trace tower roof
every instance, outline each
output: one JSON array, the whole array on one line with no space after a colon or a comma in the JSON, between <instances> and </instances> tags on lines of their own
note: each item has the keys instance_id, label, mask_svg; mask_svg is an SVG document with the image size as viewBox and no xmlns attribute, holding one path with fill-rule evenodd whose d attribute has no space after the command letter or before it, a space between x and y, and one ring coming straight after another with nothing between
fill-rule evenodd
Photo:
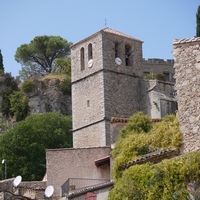
<instances>
[{"instance_id":1,"label":"tower roof","mask_svg":"<svg viewBox=\"0 0 200 200\"><path fill-rule=\"evenodd\" d=\"M99 32L105 32L120 36L135 40L142 42L144 42L140 40L128 35L118 31L114 30L110 28L107 27L103 29Z\"/></svg>"},{"instance_id":2,"label":"tower roof","mask_svg":"<svg viewBox=\"0 0 200 200\"><path fill-rule=\"evenodd\" d=\"M123 37L133 40L135 40L139 42L143 43L143 41L135 38L133 37L118 31L114 30L110 28L106 27L107 28L102 29L99 31L93 34L88 37L87 37L84 39L78 42L73 44L71 47L72 47L89 39L96 36L97 35L101 33L107 33L112 34Z\"/></svg>"}]
</instances>

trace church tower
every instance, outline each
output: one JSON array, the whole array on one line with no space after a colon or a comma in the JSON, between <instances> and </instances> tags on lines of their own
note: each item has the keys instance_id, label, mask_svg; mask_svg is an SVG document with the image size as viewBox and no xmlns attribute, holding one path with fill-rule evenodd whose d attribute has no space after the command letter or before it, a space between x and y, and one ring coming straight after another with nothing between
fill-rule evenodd
<instances>
[{"instance_id":1,"label":"church tower","mask_svg":"<svg viewBox=\"0 0 200 200\"><path fill-rule=\"evenodd\" d=\"M140 109L140 81L142 61L142 41L122 33L109 28L105 28L94 34L76 43L71 46L72 84L72 106L73 128L73 142L74 148L105 146L110 145L110 121L112 117L129 117Z\"/></svg>"}]
</instances>

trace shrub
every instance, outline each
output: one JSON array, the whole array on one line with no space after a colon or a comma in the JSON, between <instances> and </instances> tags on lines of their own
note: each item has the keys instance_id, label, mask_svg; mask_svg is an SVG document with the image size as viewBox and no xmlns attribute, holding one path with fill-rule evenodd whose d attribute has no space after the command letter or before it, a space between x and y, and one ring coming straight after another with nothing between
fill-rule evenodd
<instances>
[{"instance_id":1,"label":"shrub","mask_svg":"<svg viewBox=\"0 0 200 200\"><path fill-rule=\"evenodd\" d=\"M163 74L146 74L144 78L148 80L156 80L154 79L158 80L165 81L165 75Z\"/></svg>"},{"instance_id":2,"label":"shrub","mask_svg":"<svg viewBox=\"0 0 200 200\"><path fill-rule=\"evenodd\" d=\"M141 165L136 165L131 167L124 171L122 177L116 182L114 187L111 191L109 195L109 200L119 200L124 199L129 200L136 199L140 200L142 199L149 200L153 200L157 199L162 200L169 200L173 199L175 200L200 199L199 187L200 179L200 170L199 166L200 162L200 152L195 151L186 154L180 157L177 157L169 160L167 159L155 165L148 163ZM189 190L188 186L193 188Z\"/></svg>"},{"instance_id":3,"label":"shrub","mask_svg":"<svg viewBox=\"0 0 200 200\"><path fill-rule=\"evenodd\" d=\"M25 119L28 115L29 112L28 99L21 91L18 91L14 92L14 93L10 95L10 110L13 112L16 119L16 121L20 121Z\"/></svg>"},{"instance_id":4,"label":"shrub","mask_svg":"<svg viewBox=\"0 0 200 200\"><path fill-rule=\"evenodd\" d=\"M60 87L61 90L64 95L69 94L71 94L71 78L68 76L66 76L66 79L61 82Z\"/></svg>"},{"instance_id":5,"label":"shrub","mask_svg":"<svg viewBox=\"0 0 200 200\"><path fill-rule=\"evenodd\" d=\"M181 146L182 142L182 136L179 130L178 122L177 118L173 115L166 116L163 121L150 125L149 117L141 113L137 113L133 115L128 123L120 132L120 136L118 140L115 144L115 146L112 152L112 156L114 160L114 178L117 179L122 176L122 172L118 169L121 165L138 158L145 154L150 153L158 149L163 149L171 147L177 148L177 149ZM141 130L141 132L138 131Z\"/></svg>"},{"instance_id":6,"label":"shrub","mask_svg":"<svg viewBox=\"0 0 200 200\"><path fill-rule=\"evenodd\" d=\"M127 134L131 133L131 131L133 131L139 133L144 132L148 132L152 127L152 125L151 120L149 116L145 115L141 112L139 112L130 117L128 124L120 131L120 137L126 137Z\"/></svg>"},{"instance_id":7,"label":"shrub","mask_svg":"<svg viewBox=\"0 0 200 200\"><path fill-rule=\"evenodd\" d=\"M35 85L34 81L30 79L26 79L22 84L21 88L23 92L28 93L33 91L35 87Z\"/></svg>"}]
</instances>

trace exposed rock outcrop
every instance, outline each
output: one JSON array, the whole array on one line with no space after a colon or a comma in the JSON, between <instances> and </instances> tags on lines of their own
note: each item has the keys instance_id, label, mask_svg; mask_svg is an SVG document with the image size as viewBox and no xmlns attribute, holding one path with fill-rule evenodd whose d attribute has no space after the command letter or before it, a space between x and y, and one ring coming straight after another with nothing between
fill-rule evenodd
<instances>
[{"instance_id":1,"label":"exposed rock outcrop","mask_svg":"<svg viewBox=\"0 0 200 200\"><path fill-rule=\"evenodd\" d=\"M33 88L35 89L30 92L25 94L28 96L29 100L30 114L39 113L54 112L58 112L64 115L71 115L72 113L71 98L71 94L63 94L61 87L61 85L64 81L63 77L55 76L46 76L41 78L35 79L33 79L35 87Z\"/></svg>"}]
</instances>

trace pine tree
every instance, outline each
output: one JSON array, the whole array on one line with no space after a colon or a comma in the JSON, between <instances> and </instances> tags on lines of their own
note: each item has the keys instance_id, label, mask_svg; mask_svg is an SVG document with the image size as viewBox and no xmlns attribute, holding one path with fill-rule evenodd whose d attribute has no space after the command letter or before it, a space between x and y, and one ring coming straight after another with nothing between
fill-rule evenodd
<instances>
[{"instance_id":1,"label":"pine tree","mask_svg":"<svg viewBox=\"0 0 200 200\"><path fill-rule=\"evenodd\" d=\"M196 37L200 37L200 6L198 6L198 10L196 16L196 21L197 25L196 30Z\"/></svg>"},{"instance_id":2,"label":"pine tree","mask_svg":"<svg viewBox=\"0 0 200 200\"><path fill-rule=\"evenodd\" d=\"M3 74L4 72L3 59L3 57L1 53L1 49L0 51L0 74Z\"/></svg>"}]
</instances>

